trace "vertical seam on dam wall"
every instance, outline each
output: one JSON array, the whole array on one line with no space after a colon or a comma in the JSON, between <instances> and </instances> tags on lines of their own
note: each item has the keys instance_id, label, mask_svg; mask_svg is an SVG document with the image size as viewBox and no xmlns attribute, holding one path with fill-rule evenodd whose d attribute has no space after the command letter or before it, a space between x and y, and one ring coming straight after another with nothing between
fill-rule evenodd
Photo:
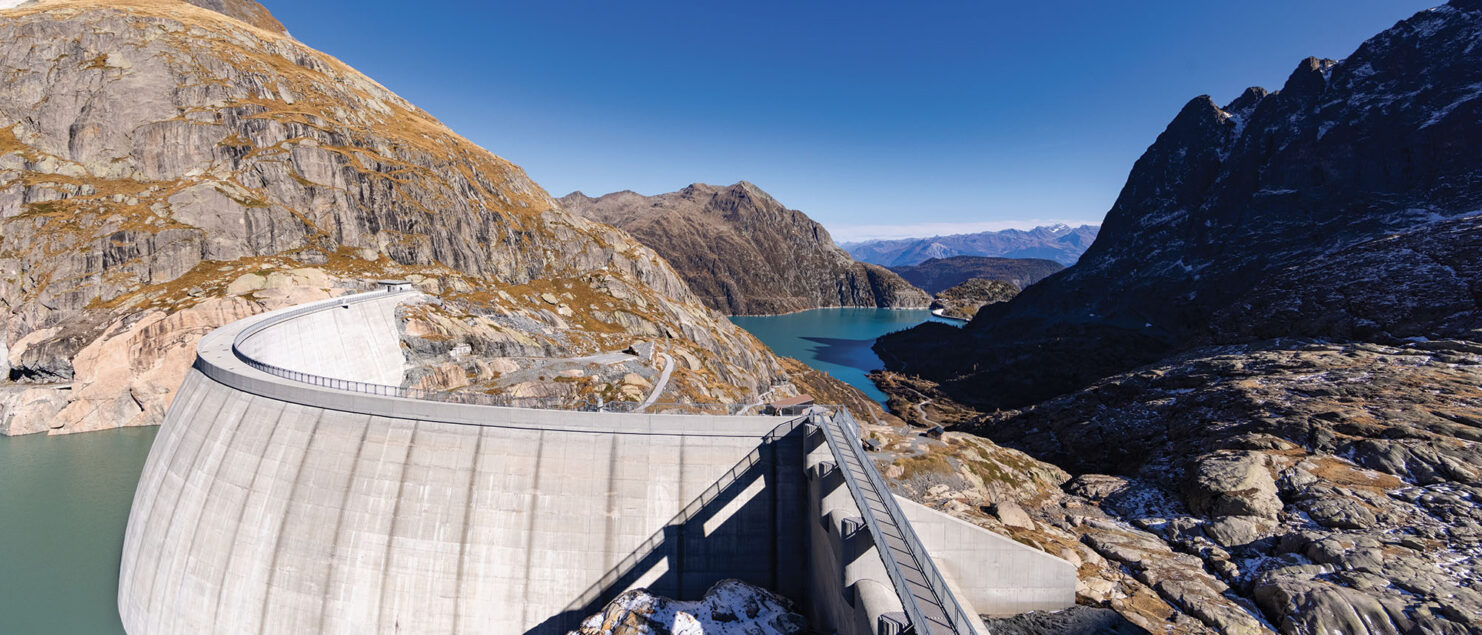
<instances>
[{"instance_id":1,"label":"vertical seam on dam wall","mask_svg":"<svg viewBox=\"0 0 1482 635\"><path fill-rule=\"evenodd\" d=\"M160 461L152 467L153 469L149 475L150 482L163 482L177 452L183 431L179 434L167 434L161 449L161 455L168 458ZM154 513L161 497L160 488L155 488L144 508L147 520L137 533L137 540L143 541L145 536L151 535L147 527L160 516ZM140 565L145 559L141 556L148 544L140 542L132 560L133 564L129 573L131 585L138 586L141 569ZM199 382L194 382L189 392L182 396L177 394L176 402L184 404L194 403L198 396L204 400L204 394L199 388ZM147 611L148 606L135 608Z\"/></svg>"},{"instance_id":2,"label":"vertical seam on dam wall","mask_svg":"<svg viewBox=\"0 0 1482 635\"><path fill-rule=\"evenodd\" d=\"M673 560L670 564L670 569L674 572L676 597L682 595L685 589L682 563L684 560L686 532L686 522L681 521L673 533L676 537L673 552ZM676 489L678 493L676 508L683 512L691 499L686 497L685 486L687 481L685 477L686 437L680 437L678 444L678 481Z\"/></svg>"},{"instance_id":3,"label":"vertical seam on dam wall","mask_svg":"<svg viewBox=\"0 0 1482 635\"><path fill-rule=\"evenodd\" d=\"M279 414L274 419L274 426L277 426L277 421L282 420L284 404L260 398L252 398L242 416L237 422L237 426L233 428L221 456L210 479L212 486L206 494L207 498L202 504L202 514L206 512L211 500L219 500L219 496L215 496L216 487L223 484L225 480L221 475L221 471L231 460L231 454L237 443L237 435L242 432L243 427L247 427L247 417L254 408L265 409L270 409L277 405ZM184 553L188 556L193 556L193 551L196 546L196 540L205 525L196 523L196 530L185 545ZM216 618L216 606L214 603L205 622L215 626ZM243 494L242 503L237 509L237 518L242 518L242 510L246 508L246 494ZM186 574L179 579L178 588L185 585L185 580L190 579L190 574ZM222 564L221 571L221 577L227 576L227 565ZM261 451L256 451L256 455L260 464L262 455ZM243 527L239 522L233 530L239 530ZM236 542L236 531L233 531L233 542ZM231 560L231 553L227 552L227 560ZM221 579L215 584L221 589Z\"/></svg>"},{"instance_id":4,"label":"vertical seam on dam wall","mask_svg":"<svg viewBox=\"0 0 1482 635\"><path fill-rule=\"evenodd\" d=\"M362 456L373 418L368 417L362 429L360 438L351 461L351 470L338 511L336 522L332 536L329 552L331 556L326 577L327 581L333 579L335 571L335 560L333 556L338 550L346 509L348 508L349 498L358 473ZM329 611L321 611L316 632L325 633ZM323 599L324 607L330 606L330 596L333 585L326 583Z\"/></svg>"},{"instance_id":5,"label":"vertical seam on dam wall","mask_svg":"<svg viewBox=\"0 0 1482 635\"><path fill-rule=\"evenodd\" d=\"M537 433L535 462L532 470L533 475L526 531L528 543L525 550L525 557L521 614L521 623L529 624L529 612L530 576L534 555L534 540L539 500L539 487L541 475L541 468L545 443L545 431L541 430Z\"/></svg>"},{"instance_id":6,"label":"vertical seam on dam wall","mask_svg":"<svg viewBox=\"0 0 1482 635\"><path fill-rule=\"evenodd\" d=\"M462 612L461 604L469 537L473 522L474 501L485 430L481 428L477 431L470 468L465 500L465 505L456 572L454 602L451 633L459 634Z\"/></svg>"},{"instance_id":7,"label":"vertical seam on dam wall","mask_svg":"<svg viewBox=\"0 0 1482 635\"><path fill-rule=\"evenodd\" d=\"M612 435L609 446L607 485L606 501L604 519L603 556L603 569L610 569L616 565L615 558L615 546L616 538L613 525L616 521L616 507L618 496L616 489L618 435Z\"/></svg>"},{"instance_id":8,"label":"vertical seam on dam wall","mask_svg":"<svg viewBox=\"0 0 1482 635\"><path fill-rule=\"evenodd\" d=\"M189 466L181 477L179 490L172 499L171 511L165 530L166 542L175 542L167 540L170 533L175 532L179 526L176 521L181 507L181 502L192 475L196 472L201 453L207 441L226 417L213 417L211 426L194 437L200 440L192 449ZM156 566L154 579L151 583L151 589L163 589L160 578L165 577L172 571L176 558L180 557L179 550L171 550L169 554L160 553L157 560L160 564ZM225 410L235 395L240 393L223 395L220 405L214 410L219 411ZM151 591L151 599L163 602L163 593ZM155 604L153 600L150 604L151 615L160 616L167 612L154 610ZM164 549L164 542L161 542L161 553Z\"/></svg>"},{"instance_id":9,"label":"vertical seam on dam wall","mask_svg":"<svg viewBox=\"0 0 1482 635\"><path fill-rule=\"evenodd\" d=\"M212 494L225 481L220 474L229 461L239 433L248 425L249 415L255 409L270 409L274 402L258 397L252 397L244 411L243 415L234 426L223 447L221 458L212 472L211 485L207 492L207 497L201 504L202 514L206 513L210 500L220 498ZM187 557L187 566L192 557L192 552L198 536L205 524L197 522L194 529L181 552ZM180 595L180 590L190 578L188 568L177 582L176 596ZM215 616L211 615L206 621L213 624ZM224 566L221 575L226 575ZM261 452L255 453L260 456Z\"/></svg>"},{"instance_id":10,"label":"vertical seam on dam wall","mask_svg":"<svg viewBox=\"0 0 1482 635\"><path fill-rule=\"evenodd\" d=\"M309 432L310 442L299 459L299 464L295 472L293 483L289 490L283 513L279 521L279 527L274 536L274 546L269 565L268 583L263 594L263 603L259 618L259 634L266 634L268 609L271 604L273 581L277 578L279 556L281 552L283 531L292 512L294 496L301 485L304 467L318 437L317 430L324 416L324 410L317 413Z\"/></svg>"},{"instance_id":11,"label":"vertical seam on dam wall","mask_svg":"<svg viewBox=\"0 0 1482 635\"><path fill-rule=\"evenodd\" d=\"M190 439L187 429L182 429L175 438L169 461L161 474L162 485L156 492L156 501L152 508L159 509L162 502L170 506L169 514L151 513L151 521L159 520L165 524L160 534L168 532L171 526L178 503L178 496L167 496L164 484L170 482L170 466L175 465L175 458L189 454L193 461L195 450L190 450L187 443ZM165 540L162 536L160 544L154 549L153 557L148 559L156 564L147 576L150 602L144 609L153 615L154 603L158 598L154 591L156 582L160 573L160 560L164 557ZM200 404L206 404L212 396L208 390L201 398ZM220 395L220 401L225 401L225 395ZM143 545L140 550L148 549L148 545ZM152 535L158 532L146 531L146 533ZM136 577L135 584L141 583ZM136 576L142 572L136 571Z\"/></svg>"},{"instance_id":12,"label":"vertical seam on dam wall","mask_svg":"<svg viewBox=\"0 0 1482 635\"><path fill-rule=\"evenodd\" d=\"M377 630L383 630L387 609L387 592L390 587L390 572L396 538L398 519L406 483L406 472L412 459L412 449L415 445L421 421L412 421L412 429L401 464L401 469L397 477L398 485L390 516L390 525L387 537L385 554L382 563L381 585L377 611ZM400 625L393 621L398 631Z\"/></svg>"},{"instance_id":13,"label":"vertical seam on dam wall","mask_svg":"<svg viewBox=\"0 0 1482 635\"><path fill-rule=\"evenodd\" d=\"M267 455L266 448L270 447L290 409L288 404L284 404L284 408L279 411L279 415L275 420L265 442L265 449L257 455L257 466L253 472L253 477L248 486L248 490L238 511L238 519L233 529L231 545L235 546L237 542L251 495L255 491L262 472L261 467ZM221 611L227 576L236 553L236 549L230 549L226 559L222 566L222 579L218 586L214 613L215 619L219 619Z\"/></svg>"},{"instance_id":14,"label":"vertical seam on dam wall","mask_svg":"<svg viewBox=\"0 0 1482 635\"><path fill-rule=\"evenodd\" d=\"M768 507L769 517L769 523L775 535L780 536L785 535L780 531L779 514L779 457L776 446L780 440L765 442L760 445L761 457L769 467L766 484L767 493L770 494L770 503ZM779 587L780 566L779 561L781 551L774 542L770 547L772 551L769 560L770 572L769 570L770 588L776 591Z\"/></svg>"}]
</instances>

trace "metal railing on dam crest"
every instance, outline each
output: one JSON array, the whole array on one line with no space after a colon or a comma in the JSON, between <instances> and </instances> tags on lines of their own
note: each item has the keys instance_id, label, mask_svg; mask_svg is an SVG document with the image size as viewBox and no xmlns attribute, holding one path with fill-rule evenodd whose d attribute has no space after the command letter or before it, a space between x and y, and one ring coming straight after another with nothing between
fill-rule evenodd
<instances>
[{"instance_id":1,"label":"metal railing on dam crest","mask_svg":"<svg viewBox=\"0 0 1482 635\"><path fill-rule=\"evenodd\" d=\"M866 452L857 432L858 424L843 405L814 407L806 417L807 423L822 432L869 531L879 545L882 561L901 601L907 618L906 631L924 634L976 634L975 618L962 609ZM388 397L494 407L545 407L576 404L582 409L598 410L622 405L575 402L570 400L517 397L471 392L428 390L341 379L292 370L254 359L242 350L242 343L280 323L320 311L346 307L352 303L384 298L387 294L418 295L415 291L394 290L347 297L323 306L313 305L294 309L242 330L232 341L232 354L251 368L292 381L335 390ZM754 451L728 473L732 479L737 471L756 462L759 453ZM701 411L737 408L730 404L694 404ZM706 492L719 491L723 486L724 478ZM639 553L653 545L646 545L629 557L639 559ZM702 494L695 503L708 503L707 494Z\"/></svg>"},{"instance_id":2,"label":"metal railing on dam crest","mask_svg":"<svg viewBox=\"0 0 1482 635\"><path fill-rule=\"evenodd\" d=\"M977 612L1064 607L1073 602L1074 573L1067 563L894 497L866 454L848 410L830 406L799 417L734 416L736 406L672 405L717 414L617 413L573 403L390 386L401 364L394 312L411 294L376 291L250 317L209 334L166 417L135 494L120 572L119 612L129 633L220 632L437 632L564 633L624 589L642 586L672 597L695 597L719 579L736 577L802 600L815 627L846 632L977 633ZM1042 594L1020 573L1027 567L1054 571ZM953 553L945 572L931 552Z\"/></svg>"}]
</instances>

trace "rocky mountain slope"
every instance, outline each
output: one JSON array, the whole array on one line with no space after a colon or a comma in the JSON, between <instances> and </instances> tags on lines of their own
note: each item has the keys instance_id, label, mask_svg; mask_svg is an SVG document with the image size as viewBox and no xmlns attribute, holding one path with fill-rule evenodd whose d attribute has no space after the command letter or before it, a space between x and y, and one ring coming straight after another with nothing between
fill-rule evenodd
<instances>
[{"instance_id":1,"label":"rocky mountain slope","mask_svg":"<svg viewBox=\"0 0 1482 635\"><path fill-rule=\"evenodd\" d=\"M1477 391L1482 367L1482 264L1482 156L1469 149L1482 135L1482 69L1473 53L1482 41L1482 2L1458 0L1398 23L1340 62L1307 59L1278 93L1252 89L1223 109L1203 97L1190 103L1136 165L1098 240L1077 265L983 311L963 330L933 324L882 339L876 350L899 372L876 375L896 411L915 424L949 426L944 442L895 460L890 475L901 487L958 516L1045 548L1081 565L1081 601L1113 608L1135 624L1154 632L1294 633L1466 633L1482 631L1482 505L1482 402Z\"/></svg>"},{"instance_id":2,"label":"rocky mountain slope","mask_svg":"<svg viewBox=\"0 0 1482 635\"><path fill-rule=\"evenodd\" d=\"M1096 238L1099 226L1085 224L1074 228L1063 224L1037 227L1029 230L1014 229L922 238L874 240L846 243L840 246L858 260L892 267L916 265L933 258L942 259L963 255L1010 258L1031 258L1052 260L1067 266L1074 264Z\"/></svg>"},{"instance_id":3,"label":"rocky mountain slope","mask_svg":"<svg viewBox=\"0 0 1482 635\"><path fill-rule=\"evenodd\" d=\"M1026 290L1017 299L981 315L962 331L927 328L883 339L877 348L888 364L940 381L949 392L986 407L1016 406L1034 402L1203 343L1233 343L1277 335L1385 340L1406 337L1474 337L1479 324L1477 245L1482 199L1482 164L1473 148L1482 137L1482 67L1469 55L1482 35L1482 10L1473 2L1460 1L1418 14L1370 40L1343 61L1305 59L1276 93L1253 88L1222 108L1205 96L1190 101L1135 165L1096 242L1074 267Z\"/></svg>"},{"instance_id":4,"label":"rocky mountain slope","mask_svg":"<svg viewBox=\"0 0 1482 635\"><path fill-rule=\"evenodd\" d=\"M1020 411L976 414L914 379L881 376L894 396L912 392L916 424L944 424L979 436L950 431L942 443L906 451L899 440L889 445L900 455L886 471L902 488L940 508L1080 564L1080 601L1112 608L1152 632L1293 633L1471 633L1482 629L1482 505L1482 344L1466 341L1434 341L1395 346L1287 340L1202 348Z\"/></svg>"},{"instance_id":5,"label":"rocky mountain slope","mask_svg":"<svg viewBox=\"0 0 1482 635\"><path fill-rule=\"evenodd\" d=\"M51 0L0 11L0 65L7 73L0 97L0 371L0 432L72 431L157 423L191 358L195 341L209 329L254 312L348 291L370 278L407 277L456 306L479 306L488 337L559 357L622 349L637 340L657 341L677 359L673 399L746 400L788 376L764 346L703 304L660 257L618 230L567 213L516 166L455 135L433 118L349 67L288 37L262 7L246 0L201 0L195 5L173 0Z\"/></svg>"},{"instance_id":6,"label":"rocky mountain slope","mask_svg":"<svg viewBox=\"0 0 1482 635\"><path fill-rule=\"evenodd\" d=\"M1004 281L973 278L937 293L934 298L930 309L942 316L964 320L970 320L985 305L1009 301L1019 293L1020 289L1015 285Z\"/></svg>"},{"instance_id":7,"label":"rocky mountain slope","mask_svg":"<svg viewBox=\"0 0 1482 635\"><path fill-rule=\"evenodd\" d=\"M788 209L754 185L744 181L728 187L694 184L677 192L647 197L626 190L592 199L577 191L558 200L566 209L578 215L621 228L664 257L710 307L734 315L786 313L813 308L843 306L895 308L928 306L929 297L883 267L856 262L834 244L827 231L800 211Z\"/></svg>"},{"instance_id":8,"label":"rocky mountain slope","mask_svg":"<svg viewBox=\"0 0 1482 635\"><path fill-rule=\"evenodd\" d=\"M946 289L975 278L1008 282L1020 290L1066 268L1061 264L1051 260L1031 258L1000 258L977 256L954 256L945 258L932 258L915 265L889 267L908 282L934 295Z\"/></svg>"}]
</instances>

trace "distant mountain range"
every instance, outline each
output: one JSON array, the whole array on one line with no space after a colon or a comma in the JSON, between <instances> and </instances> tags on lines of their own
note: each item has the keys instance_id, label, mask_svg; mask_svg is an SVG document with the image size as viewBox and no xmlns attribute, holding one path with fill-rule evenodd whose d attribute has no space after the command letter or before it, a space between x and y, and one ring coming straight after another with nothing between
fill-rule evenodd
<instances>
[{"instance_id":1,"label":"distant mountain range","mask_svg":"<svg viewBox=\"0 0 1482 635\"><path fill-rule=\"evenodd\" d=\"M623 229L664 257L709 306L730 315L779 314L824 307L926 308L931 297L882 266L857 262L835 244L825 229L800 211L789 209L752 184L744 181L728 186L693 184L676 192L647 197L627 190L593 198L576 191L558 200L570 212Z\"/></svg>"},{"instance_id":2,"label":"distant mountain range","mask_svg":"<svg viewBox=\"0 0 1482 635\"><path fill-rule=\"evenodd\" d=\"M889 267L908 282L934 295L971 279L982 279L1006 282L1021 290L1065 268L1062 264L1051 260L1027 258L1003 258L972 256L955 256L948 258L933 258L916 265Z\"/></svg>"},{"instance_id":3,"label":"distant mountain range","mask_svg":"<svg viewBox=\"0 0 1482 635\"><path fill-rule=\"evenodd\" d=\"M1073 265L1095 240L1099 230L1098 225L1082 225L1074 228L1062 223L1025 230L1013 229L944 236L850 242L839 245L857 260L891 267L915 265L932 258L945 258L962 255L1013 258L1039 258L1053 260L1067 266Z\"/></svg>"}]
</instances>

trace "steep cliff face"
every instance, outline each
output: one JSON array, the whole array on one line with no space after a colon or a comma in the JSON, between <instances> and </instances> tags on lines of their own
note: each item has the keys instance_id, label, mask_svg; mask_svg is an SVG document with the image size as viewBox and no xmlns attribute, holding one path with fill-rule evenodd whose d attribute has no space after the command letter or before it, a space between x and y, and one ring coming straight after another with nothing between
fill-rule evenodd
<instances>
[{"instance_id":1,"label":"steep cliff face","mask_svg":"<svg viewBox=\"0 0 1482 635\"><path fill-rule=\"evenodd\" d=\"M1474 53L1482 38L1482 2L1460 0L1417 15L1370 40L1342 62L1306 59L1278 93L1252 89L1223 108L1204 97L1190 102L1137 163L1098 240L1076 265L1029 288L1009 303L987 306L964 330L933 324L882 339L876 349L899 374L877 374L894 407L917 421L954 427L1052 462L1075 476L1017 500L1029 517L1013 535L1024 541L1082 545L1080 601L1107 605L1148 630L1238 633L1471 633L1482 629L1482 595L1476 592L1482 536L1478 374L1482 364L1482 184L1482 70ZM914 477L964 518L982 518L982 494L940 472L935 481ZM959 449L937 463L970 459L976 453ZM1022 468L1006 480L1033 484Z\"/></svg>"},{"instance_id":2,"label":"steep cliff face","mask_svg":"<svg viewBox=\"0 0 1482 635\"><path fill-rule=\"evenodd\" d=\"M11 383L0 386L0 431L77 430L157 422L198 337L218 324L268 308L344 291L365 278L412 277L426 290L498 312L536 348L575 354L625 346L638 338L661 341L681 359L675 396L718 400L748 397L780 377L781 366L756 340L702 305L664 260L620 231L566 213L516 166L460 138L431 117L343 63L292 40L261 6L247 1L55 0L0 11L0 65L7 73L0 99L0 333Z\"/></svg>"},{"instance_id":3,"label":"steep cliff face","mask_svg":"<svg viewBox=\"0 0 1482 635\"><path fill-rule=\"evenodd\" d=\"M1474 149L1482 138L1482 69L1471 54L1482 35L1482 6L1460 1L1418 14L1370 40L1343 61L1305 59L1277 93L1253 88L1223 108L1204 96L1190 101L1137 163L1095 242L1077 265L976 318L961 334L932 327L883 340L878 349L889 364L942 381L963 398L990 407L1028 404L1194 345L1281 335L1380 339L1406 337L1475 337L1482 320L1475 246L1482 207L1482 162Z\"/></svg>"},{"instance_id":4,"label":"steep cliff face","mask_svg":"<svg viewBox=\"0 0 1482 635\"><path fill-rule=\"evenodd\" d=\"M727 187L694 184L680 191L649 197L626 191L593 198L577 192L560 199L561 204L573 213L623 229L664 257L686 279L691 289L713 308L733 315L785 313L814 308L840 306L926 308L930 297L883 267L856 262L835 245L825 229L798 210L789 210L751 183L743 182Z\"/></svg>"}]
</instances>

